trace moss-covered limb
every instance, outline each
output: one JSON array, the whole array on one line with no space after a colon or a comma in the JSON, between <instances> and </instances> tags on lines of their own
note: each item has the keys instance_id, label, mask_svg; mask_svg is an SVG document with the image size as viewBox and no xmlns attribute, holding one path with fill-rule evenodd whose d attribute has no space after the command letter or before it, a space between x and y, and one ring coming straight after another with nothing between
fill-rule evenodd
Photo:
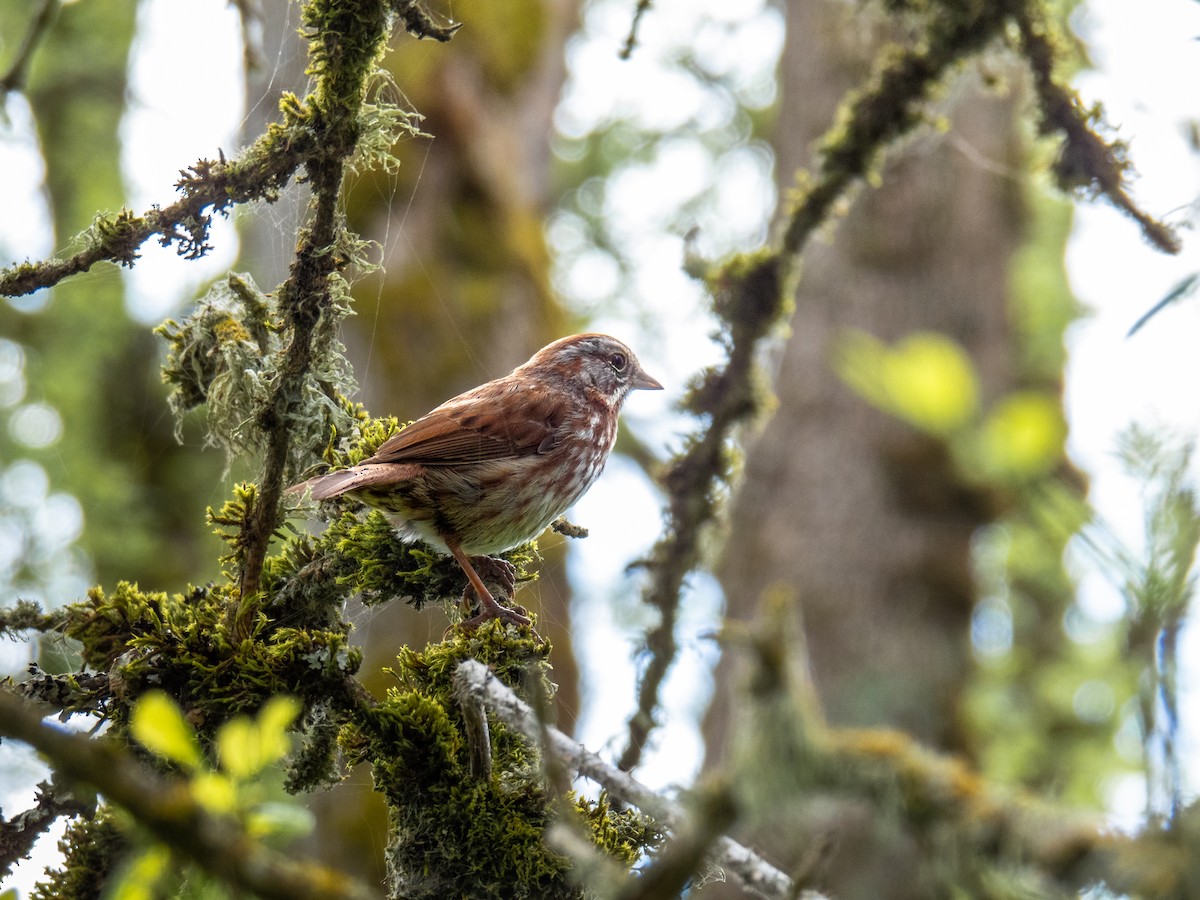
<instances>
[{"instance_id":1,"label":"moss-covered limb","mask_svg":"<svg viewBox=\"0 0 1200 900\"><path fill-rule=\"evenodd\" d=\"M465 659L454 671L454 689L461 702L484 705L506 726L522 734L531 741L541 741L545 737L548 751L571 770L598 783L613 797L637 807L665 827L673 829L683 828L689 817L681 807L645 787L623 771L604 762L599 756L554 728L545 728L532 708L481 663L473 659ZM791 883L785 874L729 838L715 834L709 835L702 829L695 843L713 847L713 859L745 887L764 897L793 897ZM727 821L730 812L724 804L717 804L721 807L713 821Z\"/></svg>"},{"instance_id":2,"label":"moss-covered limb","mask_svg":"<svg viewBox=\"0 0 1200 900\"><path fill-rule=\"evenodd\" d=\"M347 265L347 238L339 208L343 175L359 138L359 119L368 79L382 51L389 29L389 8L380 0L353 2L349 0L309 0L301 16L309 35L310 73L317 78L313 92L314 128L320 135L320 153L307 160L306 168L313 195L311 220L302 233L290 274L279 290L279 303L290 337L271 399L258 423L267 439L257 501L243 531L244 552L239 579L242 607L235 621L237 631L245 631L248 599L257 592L268 545L279 522L279 512L291 443L291 423L302 407L303 389L314 359L314 339L322 318L328 316L344 287L338 272Z\"/></svg>"},{"instance_id":3,"label":"moss-covered limb","mask_svg":"<svg viewBox=\"0 0 1200 900\"><path fill-rule=\"evenodd\" d=\"M392 895L410 898L580 898L592 896L574 877L570 860L547 846L546 830L566 815L599 852L625 871L658 839L656 829L641 815L568 796L566 803L545 786L538 742L497 720L489 730L490 775L473 774L463 708L455 698L454 673L468 659L495 672L495 677L528 697L550 692L547 643L492 622L420 651L404 648L393 673L399 682L375 708L366 711L342 732L342 745L352 762L371 761L376 784L391 808L393 840L388 852Z\"/></svg>"},{"instance_id":4,"label":"moss-covered limb","mask_svg":"<svg viewBox=\"0 0 1200 900\"><path fill-rule=\"evenodd\" d=\"M28 677L12 686L13 691L24 699L37 703L44 709L51 708L59 712L80 713L103 713L112 691L108 674L83 672L52 675L43 671L35 664L29 664Z\"/></svg>"},{"instance_id":5,"label":"moss-covered limb","mask_svg":"<svg viewBox=\"0 0 1200 900\"><path fill-rule=\"evenodd\" d=\"M1012 14L1022 6L1017 0L1001 0L997 2L962 4L936 4L924 40L906 48L892 46L881 51L874 71L865 86L848 96L840 108L837 120L820 142L817 169L811 177L804 173L791 198L781 241L781 252L792 262L802 250L810 236L829 218L835 203L875 165L885 147L922 121L920 105L955 65L1001 35Z\"/></svg>"},{"instance_id":6,"label":"moss-covered limb","mask_svg":"<svg viewBox=\"0 0 1200 900\"><path fill-rule=\"evenodd\" d=\"M130 266L138 259L140 245L157 234L163 247L177 244L180 255L194 259L208 251L208 231L214 213L225 213L232 205L259 200L272 201L318 144L318 137L312 126L311 109L289 93L280 103L283 121L271 127L236 159L200 160L184 172L176 187L183 197L167 207L153 207L139 216L128 210L99 215L88 230L79 237L82 248L70 256L38 262L26 262L0 270L0 295L18 296L49 287L74 274L86 271L102 260Z\"/></svg>"},{"instance_id":7,"label":"moss-covered limb","mask_svg":"<svg viewBox=\"0 0 1200 900\"><path fill-rule=\"evenodd\" d=\"M885 49L866 85L846 99L833 126L821 141L816 173L803 175L789 202L776 246L749 257L739 257L711 274L715 309L723 323L728 361L701 374L682 405L707 420L668 467L664 481L668 494L667 527L645 563L651 574L643 599L659 612L659 621L645 636L649 658L639 685L638 706L628 725L629 740L618 764L629 771L640 762L642 747L654 727L659 691L676 653L674 635L680 591L687 573L699 562L700 530L716 516L715 494L727 476L732 430L761 408L753 362L758 343L785 314L802 252L813 232L830 218L837 202L871 171L886 147L921 122L921 104L959 62L1005 36L1005 29L1015 19L1038 23L1033 3L1005 0L996 3L940 4L924 9L929 24L923 39L909 47ZM1036 74L1044 71L1046 86L1038 91L1059 100L1058 109L1066 124L1052 127L1076 129L1087 125L1050 76L1056 57L1052 43L1038 37L1044 30L1033 29L1025 48ZM1132 212L1154 241L1169 250L1172 236L1143 214ZM1091 155L1118 152L1091 132L1073 137ZM1109 182L1118 188L1120 171L1110 171Z\"/></svg>"},{"instance_id":8,"label":"moss-covered limb","mask_svg":"<svg viewBox=\"0 0 1200 900\"><path fill-rule=\"evenodd\" d=\"M94 797L77 797L69 791L43 782L38 784L34 806L8 819L0 818L0 882L10 874L14 865L21 860L28 857L37 839L60 817L93 813L95 806Z\"/></svg>"},{"instance_id":9,"label":"moss-covered limb","mask_svg":"<svg viewBox=\"0 0 1200 900\"><path fill-rule=\"evenodd\" d=\"M924 41L908 48L893 47L882 53L869 83L846 99L837 122L820 143L817 172L797 185L781 240L782 253L792 258L800 253L811 234L828 219L834 205L854 183L871 171L884 148L921 122L920 104L956 64L993 42L1005 38L1005 28L1014 22L1020 33L1018 47L1033 72L1045 134L1062 133L1065 142L1055 169L1061 185L1068 191L1082 187L1109 198L1112 203L1140 224L1147 239L1164 252L1175 253L1181 248L1178 238L1169 228L1138 208L1126 191L1125 174L1129 168L1123 143L1106 141L1096 131L1098 112L1084 109L1075 92L1054 76L1066 54L1042 2L1004 0L1000 2L959 5L939 3L926 12L930 24Z\"/></svg>"},{"instance_id":10,"label":"moss-covered limb","mask_svg":"<svg viewBox=\"0 0 1200 900\"><path fill-rule=\"evenodd\" d=\"M703 791L693 798L689 815L679 830L659 853L653 863L642 870L639 877L617 895L618 900L651 900L655 898L680 896L688 884L702 871L714 845L726 831L732 828L738 817L738 810L733 794L726 788L719 787Z\"/></svg>"},{"instance_id":11,"label":"moss-covered limb","mask_svg":"<svg viewBox=\"0 0 1200 900\"><path fill-rule=\"evenodd\" d=\"M148 592L122 582L110 594L94 588L87 601L70 607L66 634L80 642L82 655L89 668L110 674L111 694L107 714L119 730L127 720L130 703L151 687L164 690L183 707L205 740L224 722L240 713L255 713L270 696L284 693L300 698L308 709L335 701L341 709L354 709L358 702L353 678L362 654L348 643L349 626L337 621L322 628L295 628L285 619L256 618L247 639L235 640L223 619L234 592L233 586L195 588L185 595Z\"/></svg>"},{"instance_id":12,"label":"moss-covered limb","mask_svg":"<svg viewBox=\"0 0 1200 900\"><path fill-rule=\"evenodd\" d=\"M20 637L17 632L33 631L38 632L51 632L60 630L65 620L65 615L62 609L45 612L40 605L32 601L18 600L14 606L0 608L0 634L11 633L13 637Z\"/></svg>"},{"instance_id":13,"label":"moss-covered limb","mask_svg":"<svg viewBox=\"0 0 1200 900\"><path fill-rule=\"evenodd\" d=\"M9 92L20 89L24 83L34 53L48 31L61 4L61 0L42 0L33 15L21 43L6 72L0 78L0 105L4 103L5 95Z\"/></svg>"},{"instance_id":14,"label":"moss-covered limb","mask_svg":"<svg viewBox=\"0 0 1200 900\"><path fill-rule=\"evenodd\" d=\"M251 838L235 820L213 816L196 799L184 781L169 781L108 741L96 740L45 725L36 711L9 693L0 691L0 734L28 744L47 757L64 780L97 791L131 815L182 858L187 859L238 890L280 900L332 898L364 900L378 895L346 876L315 865L291 861Z\"/></svg>"},{"instance_id":15,"label":"moss-covered limb","mask_svg":"<svg viewBox=\"0 0 1200 900\"><path fill-rule=\"evenodd\" d=\"M1169 227L1140 209L1128 194L1126 178L1130 168L1125 142L1106 140L1096 129L1103 126L1100 107L1085 108L1076 92L1055 75L1063 56L1058 28L1039 3L1028 2L1021 7L1015 17L1020 36L1019 49L1031 68L1041 116L1041 131L1045 134L1061 134L1063 143L1053 170L1060 185L1066 191L1084 190L1093 196L1101 195L1139 224L1146 239L1164 253L1178 253L1182 246L1178 235Z\"/></svg>"},{"instance_id":16,"label":"moss-covered limb","mask_svg":"<svg viewBox=\"0 0 1200 900\"><path fill-rule=\"evenodd\" d=\"M662 481L668 493L665 530L644 563L651 575L642 599L659 612L659 620L645 637L650 656L638 687L638 708L628 723L628 741L618 763L622 770L631 771L638 763L647 738L654 727L660 687L676 653L674 633L683 578L698 564L702 529L716 517L718 488L727 480L730 468L730 441L735 428L761 410L765 395L755 380L755 355L760 342L788 308L781 277L781 256L770 250L757 254L737 257L711 276L716 312L722 320L727 357L723 366L706 369L697 378L683 402L684 408L708 421L670 463Z\"/></svg>"},{"instance_id":17,"label":"moss-covered limb","mask_svg":"<svg viewBox=\"0 0 1200 900\"><path fill-rule=\"evenodd\" d=\"M1185 809L1172 823L1154 822L1137 836L1114 833L1095 815L1066 811L1034 798L995 787L959 760L927 751L903 733L879 730L831 732L824 741L811 777L815 787L868 798L884 816L901 815L930 846L952 835L956 856L973 858L975 866L989 864L1000 870L1031 867L1045 879L1045 884L1066 896L1076 896L1079 889L1103 883L1118 893L1150 897L1190 897L1200 885L1200 865L1187 849L1200 831L1200 805ZM945 857L940 862L950 869L957 861Z\"/></svg>"}]
</instances>

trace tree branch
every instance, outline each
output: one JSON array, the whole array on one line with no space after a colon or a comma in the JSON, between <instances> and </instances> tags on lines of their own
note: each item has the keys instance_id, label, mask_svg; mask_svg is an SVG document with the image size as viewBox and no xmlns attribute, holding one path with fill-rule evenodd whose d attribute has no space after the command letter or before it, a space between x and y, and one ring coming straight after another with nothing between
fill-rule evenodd
<instances>
[{"instance_id":1,"label":"tree branch","mask_svg":"<svg viewBox=\"0 0 1200 900\"><path fill-rule=\"evenodd\" d=\"M35 263L26 262L0 270L0 295L16 297L52 286L68 277L88 270L101 260L131 267L137 259L141 245L157 234L162 247L177 243L179 254L191 260L208 252L208 231L214 213L225 213L231 205L257 200L274 201L295 172L318 145L306 109L294 96L286 94L281 104L285 122L271 127L237 158L227 162L222 155L215 161L202 159L184 172L175 187L184 197L165 208L154 206L138 217L128 210L98 215L91 227L78 238L85 246L70 256Z\"/></svg>"},{"instance_id":2,"label":"tree branch","mask_svg":"<svg viewBox=\"0 0 1200 900\"><path fill-rule=\"evenodd\" d=\"M92 788L122 808L172 850L233 887L270 900L370 900L379 896L346 875L309 863L293 862L251 838L236 820L215 816L198 803L185 782L167 780L108 741L92 739L46 725L31 707L6 691L0 691L0 735L25 742L47 757L65 781Z\"/></svg>"},{"instance_id":3,"label":"tree branch","mask_svg":"<svg viewBox=\"0 0 1200 900\"><path fill-rule=\"evenodd\" d=\"M624 772L604 762L599 756L554 728L544 728L533 709L518 698L514 692L493 676L483 664L474 660L466 660L459 665L454 676L456 693L461 702L483 704L508 725L536 743L545 739L547 749L560 761L573 771L598 783L613 796L640 809L665 827L676 830L684 826L687 816L681 807L652 791ZM781 898L793 896L790 879L756 854L725 836L719 836L713 843L713 859L747 889L764 898ZM806 900L821 900L816 893L804 893Z\"/></svg>"},{"instance_id":4,"label":"tree branch","mask_svg":"<svg viewBox=\"0 0 1200 900\"><path fill-rule=\"evenodd\" d=\"M36 841L60 817L66 815L90 814L95 806L94 800L88 801L79 799L69 792L61 792L52 785L42 781L37 786L35 805L7 821L0 817L0 882L11 874L13 866L22 859L28 858Z\"/></svg>"},{"instance_id":5,"label":"tree branch","mask_svg":"<svg viewBox=\"0 0 1200 900\"><path fill-rule=\"evenodd\" d=\"M304 22L312 36L309 43L310 71L317 75L312 97L314 127L323 137L306 165L313 192L312 222L305 228L289 277L280 288L278 300L291 334L276 388L258 423L267 438L264 465L255 502L242 535L243 556L239 580L241 603L235 622L235 634L244 634L250 613L249 598L257 593L268 546L277 525L291 440L292 421L300 409L304 386L314 356L313 339L319 323L333 305L332 277L349 263L344 246L345 231L339 208L343 175L359 139L359 118L368 80L389 31L389 9L381 3L360 3L349 0L315 0L304 7Z\"/></svg>"},{"instance_id":6,"label":"tree branch","mask_svg":"<svg viewBox=\"0 0 1200 900\"><path fill-rule=\"evenodd\" d=\"M738 257L709 275L715 310L725 326L728 355L725 366L704 371L682 404L684 409L709 420L672 462L664 479L668 496L667 525L645 564L652 574L642 599L659 612L660 620L645 636L649 657L639 685L637 709L628 722L628 741L618 765L626 772L636 767L655 721L660 689L677 651L674 635L681 589L686 575L698 564L701 531L716 515L715 490L727 477L729 446L734 428L763 407L753 384L753 362L759 343L787 311L799 272L800 258L810 236L832 216L835 205L872 170L886 147L922 122L921 104L954 66L1004 35L1010 22L1034 21L1029 4L1016 0L954 7L938 5L924 41L881 51L879 65L863 87L849 95L821 142L815 175L801 172L775 247L754 256ZM1084 158L1099 157L1089 176L1115 204L1135 218L1156 246L1173 253L1178 241L1167 228L1135 208L1122 186L1118 162L1112 159L1120 146L1110 146L1085 128L1088 138L1074 133L1081 122L1077 105L1067 104L1066 113L1054 121L1088 151ZM1023 36L1023 44L1043 94L1063 104L1062 88L1050 78L1052 44Z\"/></svg>"}]
</instances>

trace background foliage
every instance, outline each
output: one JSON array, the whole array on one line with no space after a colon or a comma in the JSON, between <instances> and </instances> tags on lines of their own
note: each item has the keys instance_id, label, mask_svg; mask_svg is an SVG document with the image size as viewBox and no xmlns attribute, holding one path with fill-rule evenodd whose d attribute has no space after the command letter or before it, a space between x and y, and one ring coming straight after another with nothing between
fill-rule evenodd
<instances>
[{"instance_id":1,"label":"background foliage","mask_svg":"<svg viewBox=\"0 0 1200 900\"><path fill-rule=\"evenodd\" d=\"M108 0L50 3L0 5L5 58L7 100L28 105L45 161L45 190L60 256L0 272L5 527L13 545L0 627L33 639L38 665L0 694L0 733L42 751L55 775L0 831L6 868L57 818L72 817L61 864L34 896L368 896L381 880L389 897L783 895L730 860L727 832L762 850L802 888L839 897L1189 895L1200 876L1180 769L1178 650L1200 532L1186 444L1131 428L1121 458L1146 485L1146 554L1124 548L1086 506L1085 481L1064 456L1062 333L1077 312L1060 271L1069 211L1046 184L1108 200L1169 252L1177 237L1135 204L1125 183L1128 152L1066 86L1077 56L1056 4L794 3L760 12L760 26L692 17L674 39L652 42L680 100L660 119L579 98L599 87L567 80L583 34L651 27L664 10L555 2L455 7L466 28L409 3L318 1L242 6L254 98L244 149L183 169L174 205L124 211L119 126L138 5ZM661 316L638 299L687 272L708 306L716 350L696 345L696 312L668 312L646 346L705 361L680 404L688 435L670 460L635 435L620 448L659 480L666 510L663 536L642 550L642 607L617 606L644 623L635 707L613 759L634 771L658 733L669 672L687 664L685 585L697 566L715 571L727 598L714 696L705 721L706 773L685 790L682 814L624 807L590 787L579 795L545 725L538 741L492 707L485 736L453 682L461 660L481 659L539 715L569 732L581 707L561 546L514 552L522 573L541 567L539 639L491 628L444 635L436 609L461 589L454 565L396 541L380 517L340 508L317 535L287 523L280 492L313 465L366 454L400 424L369 413L419 411L515 364L566 329ZM240 265L154 335L127 313L115 264L132 266L151 237L191 258L208 252L213 215L251 204ZM1105 628L1085 621L1063 555L1075 540L1121 585L1127 614ZM1097 814L1106 777L1134 767L1148 783L1145 825L1131 838L1106 833ZM102 735L88 740L42 724L33 704L95 723ZM650 224L623 220L621 197L641 192ZM772 34L785 34L777 72L747 59L773 57ZM730 198L749 190L762 198L748 216ZM291 797L338 785L304 809ZM699 237L653 238L708 222Z\"/></svg>"}]
</instances>

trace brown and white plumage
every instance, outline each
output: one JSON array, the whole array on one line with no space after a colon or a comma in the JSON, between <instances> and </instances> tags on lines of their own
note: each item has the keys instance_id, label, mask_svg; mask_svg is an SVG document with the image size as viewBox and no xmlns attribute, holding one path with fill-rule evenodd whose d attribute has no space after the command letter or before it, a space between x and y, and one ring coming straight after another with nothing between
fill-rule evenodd
<instances>
[{"instance_id":1,"label":"brown and white plumage","mask_svg":"<svg viewBox=\"0 0 1200 900\"><path fill-rule=\"evenodd\" d=\"M314 478L292 490L308 489L318 501L349 493L386 512L404 539L420 540L457 558L485 608L481 616L495 615L510 621L529 621L495 604L467 557L501 552L534 538L569 507L596 481L615 442L618 414L629 392L638 389L661 389L661 385L643 371L631 350L618 340L603 334L581 334L561 339L544 348L511 373L452 398L400 431L361 464Z\"/></svg>"}]
</instances>

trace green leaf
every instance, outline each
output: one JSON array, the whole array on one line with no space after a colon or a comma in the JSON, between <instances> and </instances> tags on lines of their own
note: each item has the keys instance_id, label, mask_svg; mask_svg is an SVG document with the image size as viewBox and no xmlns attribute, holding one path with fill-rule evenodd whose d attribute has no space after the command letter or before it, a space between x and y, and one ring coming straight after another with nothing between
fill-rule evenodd
<instances>
[{"instance_id":1,"label":"green leaf","mask_svg":"<svg viewBox=\"0 0 1200 900\"><path fill-rule=\"evenodd\" d=\"M239 799L237 784L224 774L208 771L197 773L190 783L190 790L196 802L213 814L230 814L236 811Z\"/></svg>"},{"instance_id":2,"label":"green leaf","mask_svg":"<svg viewBox=\"0 0 1200 900\"><path fill-rule=\"evenodd\" d=\"M985 421L979 436L981 461L986 470L1000 476L1024 478L1040 475L1057 465L1062 456L1066 427L1057 400L1046 395L1032 392L1021 392L1009 396L998 404Z\"/></svg>"},{"instance_id":3,"label":"green leaf","mask_svg":"<svg viewBox=\"0 0 1200 900\"><path fill-rule=\"evenodd\" d=\"M202 755L193 730L174 701L162 691L151 691L140 698L133 711L130 724L130 730L134 738L153 753L192 772L201 765Z\"/></svg>"},{"instance_id":4,"label":"green leaf","mask_svg":"<svg viewBox=\"0 0 1200 900\"><path fill-rule=\"evenodd\" d=\"M945 437L963 428L977 413L979 402L978 380L971 360L959 345L942 335L929 332L913 334L890 349L865 332L848 332L837 344L833 364L836 372L849 387L873 405L923 431Z\"/></svg>"},{"instance_id":5,"label":"green leaf","mask_svg":"<svg viewBox=\"0 0 1200 900\"><path fill-rule=\"evenodd\" d=\"M257 838L271 837L286 841L303 837L311 833L315 824L315 818L309 810L294 803L264 802L258 806L246 817L245 826L250 835Z\"/></svg>"},{"instance_id":6,"label":"green leaf","mask_svg":"<svg viewBox=\"0 0 1200 900\"><path fill-rule=\"evenodd\" d=\"M301 710L301 704L296 699L288 697L274 697L265 704L255 721L241 715L221 726L217 733L218 754L222 770L235 779L245 779L255 775L284 756L290 750L287 730Z\"/></svg>"},{"instance_id":7,"label":"green leaf","mask_svg":"<svg viewBox=\"0 0 1200 900\"><path fill-rule=\"evenodd\" d=\"M168 872L171 859L170 851L162 844L154 844L140 851L126 862L121 868L116 878L105 891L104 896L105 900L153 900L160 895L159 887Z\"/></svg>"},{"instance_id":8,"label":"green leaf","mask_svg":"<svg viewBox=\"0 0 1200 900\"><path fill-rule=\"evenodd\" d=\"M888 355L886 361L885 382L893 413L917 428L941 436L950 434L964 426L978 412L979 390L975 370L969 357L959 345L946 337L933 333L913 334L899 343Z\"/></svg>"}]
</instances>

